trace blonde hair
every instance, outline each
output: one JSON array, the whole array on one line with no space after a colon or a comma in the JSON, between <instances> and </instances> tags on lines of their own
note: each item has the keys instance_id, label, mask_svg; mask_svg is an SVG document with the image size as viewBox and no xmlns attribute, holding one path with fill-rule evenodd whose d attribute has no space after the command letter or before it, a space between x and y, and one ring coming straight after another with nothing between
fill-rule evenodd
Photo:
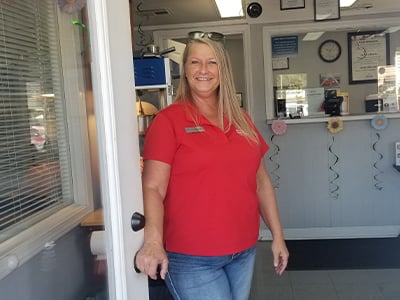
<instances>
[{"instance_id":1,"label":"blonde hair","mask_svg":"<svg viewBox=\"0 0 400 300\"><path fill-rule=\"evenodd\" d=\"M187 80L185 67L189 54L191 48L195 45L200 43L208 45L214 52L217 60L220 81L218 93L218 114L219 126L222 130L229 131L232 124L248 139L259 144L259 140L255 130L252 125L251 122L242 109L236 99L236 90L234 82L232 69L229 55L222 42L214 41L207 38L189 39L182 57L182 62L183 66L181 70L180 80L175 99L176 102L182 102L189 101L193 104L190 87ZM228 127L224 129L224 116L228 121Z\"/></svg>"}]
</instances>

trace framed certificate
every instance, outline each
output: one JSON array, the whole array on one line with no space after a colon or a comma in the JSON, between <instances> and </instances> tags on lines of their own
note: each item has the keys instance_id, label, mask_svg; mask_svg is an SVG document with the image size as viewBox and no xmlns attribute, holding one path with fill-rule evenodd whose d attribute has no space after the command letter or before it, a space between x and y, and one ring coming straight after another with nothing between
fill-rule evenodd
<instances>
[{"instance_id":1,"label":"framed certificate","mask_svg":"<svg viewBox=\"0 0 400 300\"><path fill-rule=\"evenodd\" d=\"M289 57L273 57L272 60L272 69L274 70L278 70L289 69Z\"/></svg>"},{"instance_id":2,"label":"framed certificate","mask_svg":"<svg viewBox=\"0 0 400 300\"><path fill-rule=\"evenodd\" d=\"M377 67L379 66L390 65L390 59L389 50L390 46L389 41L388 34L381 31L366 31L362 32L348 32L348 46L349 68L349 84L364 83L372 83L377 82L378 74Z\"/></svg>"},{"instance_id":3,"label":"framed certificate","mask_svg":"<svg viewBox=\"0 0 400 300\"><path fill-rule=\"evenodd\" d=\"M305 8L305 0L280 0L280 9L283 10L294 9L298 9Z\"/></svg>"},{"instance_id":4,"label":"framed certificate","mask_svg":"<svg viewBox=\"0 0 400 300\"><path fill-rule=\"evenodd\" d=\"M314 0L314 20L316 21L320 21L333 20L340 19L340 0Z\"/></svg>"}]
</instances>

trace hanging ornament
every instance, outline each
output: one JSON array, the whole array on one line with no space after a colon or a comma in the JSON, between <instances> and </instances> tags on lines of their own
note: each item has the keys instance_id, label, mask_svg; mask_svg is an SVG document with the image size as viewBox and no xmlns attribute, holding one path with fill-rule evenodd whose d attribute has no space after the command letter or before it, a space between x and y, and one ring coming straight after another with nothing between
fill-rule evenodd
<instances>
[{"instance_id":1,"label":"hanging ornament","mask_svg":"<svg viewBox=\"0 0 400 300\"><path fill-rule=\"evenodd\" d=\"M279 183L280 177L277 173L277 172L280 167L279 163L275 160L278 156L280 151L280 147L274 142L274 140L276 136L274 135L272 135L270 140L274 150L272 154L270 155L269 159L273 164L273 169L270 171L272 183L274 187L275 188L279 188Z\"/></svg>"},{"instance_id":2,"label":"hanging ornament","mask_svg":"<svg viewBox=\"0 0 400 300\"><path fill-rule=\"evenodd\" d=\"M329 165L329 169L330 173L329 178L329 190L330 194L333 199L339 199L339 185L336 183L339 178L339 174L336 170L336 166L339 161L339 157L333 150L335 139L334 134L338 133L344 129L344 125L342 120L337 117L332 117L328 119L327 128L331 134L331 142L328 147L329 152L331 159Z\"/></svg>"},{"instance_id":3,"label":"hanging ornament","mask_svg":"<svg viewBox=\"0 0 400 300\"><path fill-rule=\"evenodd\" d=\"M380 176L384 173L383 172L379 167L379 162L383 160L383 154L379 151L377 146L381 138L381 136L379 132L375 132L376 140L373 142L372 147L373 151L377 154L378 158L377 159L373 164L374 170L375 168L375 173L373 177L374 183L374 187L378 190L383 190L383 185L382 187L383 182L384 181L380 180ZM387 128L388 124L388 120L385 116L381 115L376 115L371 121L371 126L377 131L381 131Z\"/></svg>"},{"instance_id":4,"label":"hanging ornament","mask_svg":"<svg viewBox=\"0 0 400 300\"><path fill-rule=\"evenodd\" d=\"M276 119L278 120L273 120L272 125L271 123L271 128L274 134L277 135L281 135L285 134L287 129L287 125L285 121L281 119Z\"/></svg>"},{"instance_id":5,"label":"hanging ornament","mask_svg":"<svg viewBox=\"0 0 400 300\"><path fill-rule=\"evenodd\" d=\"M339 174L336 170L336 165L338 164L339 160L339 156L333 151L333 147L335 140L334 136L332 134L331 138L331 142L329 145L328 149L331 157L329 167L330 174L329 175L329 190L330 194L333 199L338 199L339 197L339 186L336 181L340 178Z\"/></svg>"},{"instance_id":6,"label":"hanging ornament","mask_svg":"<svg viewBox=\"0 0 400 300\"><path fill-rule=\"evenodd\" d=\"M272 180L272 181L274 188L279 188L279 183L280 177L277 173L277 172L280 167L279 163L276 160L280 151L280 147L274 141L276 136L280 136L286 133L287 127L286 121L279 119L272 121L271 127L273 134L271 137L271 145L273 146L274 150L273 154L269 157L269 159L274 165L274 169L271 170Z\"/></svg>"},{"instance_id":7,"label":"hanging ornament","mask_svg":"<svg viewBox=\"0 0 400 300\"><path fill-rule=\"evenodd\" d=\"M380 135L377 131L376 134L377 140L373 143L372 148L375 153L377 153L378 157L378 159L374 162L373 166L376 172L375 173L373 177L374 181L374 186L377 190L381 190L384 188L382 187L383 181L379 178L383 173L383 172L379 167L378 165L379 163L383 158L383 154L378 151L377 149L377 145L380 140Z\"/></svg>"},{"instance_id":8,"label":"hanging ornament","mask_svg":"<svg viewBox=\"0 0 400 300\"><path fill-rule=\"evenodd\" d=\"M344 128L343 122L340 118L334 117L333 117L328 120L327 129L331 132L329 133L335 134L343 130Z\"/></svg>"},{"instance_id":9,"label":"hanging ornament","mask_svg":"<svg viewBox=\"0 0 400 300\"><path fill-rule=\"evenodd\" d=\"M57 0L61 11L65 13L71 14L80 10L86 5L86 0Z\"/></svg>"},{"instance_id":10,"label":"hanging ornament","mask_svg":"<svg viewBox=\"0 0 400 300\"><path fill-rule=\"evenodd\" d=\"M388 125L388 120L385 116L381 115L376 115L371 121L371 125L374 129L379 130L385 130Z\"/></svg>"}]
</instances>

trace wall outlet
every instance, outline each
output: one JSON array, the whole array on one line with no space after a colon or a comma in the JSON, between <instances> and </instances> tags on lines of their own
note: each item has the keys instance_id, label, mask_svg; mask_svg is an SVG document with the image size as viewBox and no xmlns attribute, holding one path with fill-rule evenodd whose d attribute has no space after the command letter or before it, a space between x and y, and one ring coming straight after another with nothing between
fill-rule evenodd
<instances>
[{"instance_id":1,"label":"wall outlet","mask_svg":"<svg viewBox=\"0 0 400 300\"><path fill-rule=\"evenodd\" d=\"M395 142L395 164L396 166L400 166L400 142Z\"/></svg>"}]
</instances>

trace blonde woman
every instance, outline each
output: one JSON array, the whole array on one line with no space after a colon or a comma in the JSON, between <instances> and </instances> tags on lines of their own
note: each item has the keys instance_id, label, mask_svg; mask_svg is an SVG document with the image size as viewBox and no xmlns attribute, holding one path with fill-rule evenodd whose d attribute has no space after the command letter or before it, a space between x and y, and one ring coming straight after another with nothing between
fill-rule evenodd
<instances>
[{"instance_id":1,"label":"blonde woman","mask_svg":"<svg viewBox=\"0 0 400 300\"><path fill-rule=\"evenodd\" d=\"M229 57L224 47L224 36L218 33L202 32L191 32L183 58L183 68L175 102L157 114L146 134L144 149L144 168L143 177L144 211L146 218L144 244L136 258L136 266L143 272L155 280L158 272L165 281L174 299L191 300L201 299L224 300L230 299L243 300L249 297L261 216L273 235L272 248L276 273L280 275L286 268L289 254L285 244L274 191L263 161L263 157L268 147L249 117L240 107L235 97L235 90Z\"/></svg>"}]
</instances>

